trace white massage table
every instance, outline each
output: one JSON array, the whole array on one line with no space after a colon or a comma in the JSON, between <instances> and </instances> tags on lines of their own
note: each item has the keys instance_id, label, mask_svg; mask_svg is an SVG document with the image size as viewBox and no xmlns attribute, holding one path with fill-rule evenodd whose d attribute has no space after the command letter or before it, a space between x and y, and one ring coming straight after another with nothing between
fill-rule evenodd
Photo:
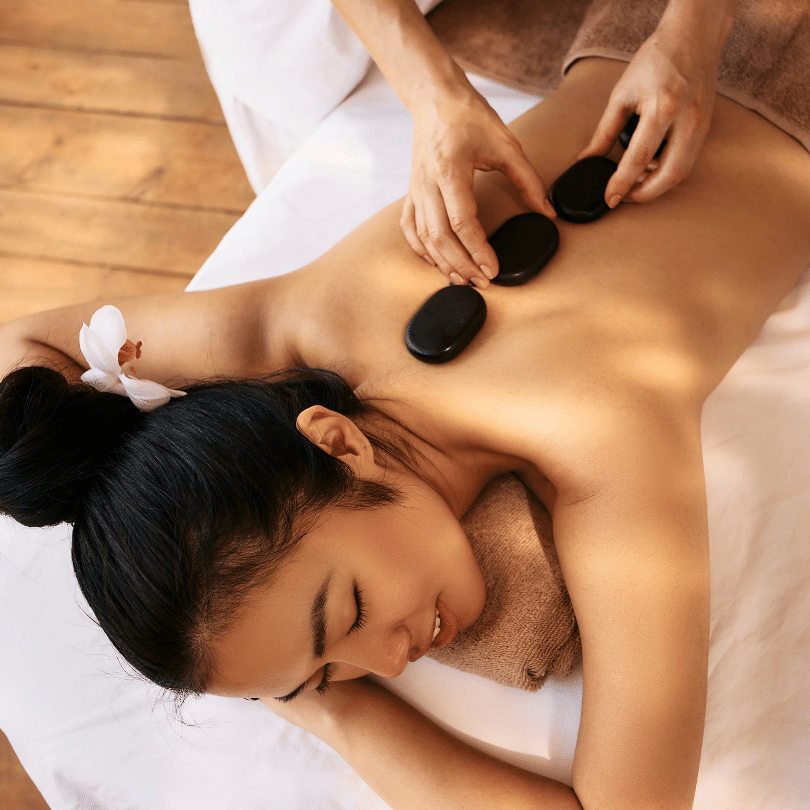
<instances>
[{"instance_id":1,"label":"white massage table","mask_svg":"<svg viewBox=\"0 0 810 810\"><path fill-rule=\"evenodd\" d=\"M318 741L251 702L210 697L188 703L178 721L158 689L126 675L104 636L87 616L70 565L68 526L32 531L0 518L0 726L53 810L208 810L266 808L292 810L382 810L386 807L343 761ZM695 807L701 810L797 810L810 807L810 375L810 284L804 283L793 292L708 401L703 424L712 556L712 608L708 714ZM249 60L251 35L268 37L269 26L247 24L268 13L259 0L230 3L234 28L226 31L213 2L191 4L204 52L240 152L260 196L196 276L189 289L211 288L291 271L319 255L355 225L405 192L410 160L410 120L392 92L331 15L326 0L298 0L324 25L335 55L352 63L354 82L364 76L361 86L319 125L312 109L293 134L272 124L273 110L261 112L262 83L238 96L240 78L223 69L217 42L240 42ZM511 690L423 659L387 685L462 737L498 756L569 783L581 701L581 670L549 682L535 695ZM477 78L475 82L506 120L517 115L537 100ZM322 116L349 91L337 85L322 97ZM324 58L324 66L343 82L346 77Z\"/></svg>"}]
</instances>

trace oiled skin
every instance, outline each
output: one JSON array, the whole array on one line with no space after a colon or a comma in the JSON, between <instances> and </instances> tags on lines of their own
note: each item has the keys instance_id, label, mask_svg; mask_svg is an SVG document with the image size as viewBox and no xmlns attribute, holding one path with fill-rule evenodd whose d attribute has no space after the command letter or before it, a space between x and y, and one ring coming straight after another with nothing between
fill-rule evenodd
<instances>
[{"instance_id":1,"label":"oiled skin","mask_svg":"<svg viewBox=\"0 0 810 810\"><path fill-rule=\"evenodd\" d=\"M810 263L810 156L798 143L755 114L719 96L711 134L692 178L651 205L625 205L595 223L576 225L557 220L562 244L539 278L515 290L492 285L484 292L489 316L479 335L457 360L445 366L429 366L412 359L402 348L402 329L419 304L444 282L414 256L398 233L398 203L379 213L305 271L318 274L319 314L302 333L301 356L341 370L364 395L406 398L418 414L428 390L431 419L447 412L453 424L442 423L441 431L467 431L470 437L488 436L492 447L522 457L522 437L509 435L507 424L534 419L562 395L553 380L571 379L579 365L587 386L624 379L662 390L697 410ZM574 66L560 91L511 125L548 186L573 162L598 114L599 103L623 69L619 63L585 59ZM480 215L488 234L523 207L517 195L496 173L478 176Z\"/></svg>"},{"instance_id":2,"label":"oiled skin","mask_svg":"<svg viewBox=\"0 0 810 810\"><path fill-rule=\"evenodd\" d=\"M297 364L335 368L365 397L372 398L427 458L425 468L458 518L492 476L513 469L552 510L557 550L582 633L585 688L574 775L577 800L589 808L690 807L697 777L705 704L708 639L708 537L700 441L701 405L810 263L810 156L798 143L757 115L718 97L711 132L690 178L652 204L622 206L594 224L558 223L562 244L541 276L522 287L485 289L488 319L471 345L453 362L438 367L419 362L406 351L402 335L410 316L445 280L411 251L399 229L400 201L380 212L318 260L290 276L210 292L113 301L123 311L131 338L145 340L139 376L166 382L185 377L250 375ZM590 58L574 65L558 93L511 125L547 187L569 166L589 139L624 64ZM424 807L428 796L441 807L470 807L448 778L418 784L389 764L404 745L414 759L434 757L452 743L420 727L411 737L381 726L372 746L349 740L354 709L344 708L331 742L393 807ZM0 329L0 366L9 367L24 353L85 365L78 351L78 330L98 305L94 303L24 319ZM524 207L500 175L477 177L479 215L488 234ZM529 807L542 800L544 787L513 780ZM456 766L463 781L466 760L460 755Z\"/></svg>"},{"instance_id":3,"label":"oiled skin","mask_svg":"<svg viewBox=\"0 0 810 810\"><path fill-rule=\"evenodd\" d=\"M652 205L625 205L597 222L578 226L557 219L562 241L556 256L537 279L515 290L491 285L485 292L488 320L477 338L458 360L446 366L427 367L402 350L402 329L419 304L445 282L414 256L396 232L398 202L374 217L311 266L334 313L331 319L312 324L305 353L332 364L351 358L358 368L347 367L348 378L368 392L398 370L414 384L414 377L445 395L464 389L473 373L481 380L521 379L524 391L547 387L547 367L559 350L590 354L598 366L635 347L661 345L664 356L676 352L695 361L692 394L701 400L717 384L809 264L810 156L798 143L755 114L719 96L712 131L694 177ZM548 185L571 164L596 114L597 103L622 67L618 64L585 59L572 68L572 78L599 62L609 65L576 85L566 83L560 91L511 125ZM525 210L498 174L478 175L480 215L489 234L511 215ZM476 395L500 396L496 386L477 385ZM533 356L542 357L541 368L526 362Z\"/></svg>"}]
</instances>

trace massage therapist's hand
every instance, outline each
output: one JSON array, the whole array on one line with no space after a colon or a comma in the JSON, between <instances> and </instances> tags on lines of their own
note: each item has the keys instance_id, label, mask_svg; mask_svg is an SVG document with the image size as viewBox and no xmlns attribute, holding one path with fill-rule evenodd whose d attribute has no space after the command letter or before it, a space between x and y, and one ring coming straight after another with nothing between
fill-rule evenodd
<instances>
[{"instance_id":1,"label":"massage therapist's hand","mask_svg":"<svg viewBox=\"0 0 810 810\"><path fill-rule=\"evenodd\" d=\"M401 227L412 249L431 264L436 265L452 282L461 283L474 279L486 286L488 279L497 274L498 264L495 254L477 217L477 206L473 191L474 170L500 170L520 192L527 207L553 218L557 215L548 201L542 180L527 159L520 144L483 97L470 85L464 93L445 93L438 91L430 98L411 110L414 123L413 157L408 196L403 207Z\"/></svg>"},{"instance_id":2,"label":"massage therapist's hand","mask_svg":"<svg viewBox=\"0 0 810 810\"><path fill-rule=\"evenodd\" d=\"M332 0L334 6L362 41L412 117L414 124L413 162L408 193L401 218L403 232L412 249L456 283L465 283L474 278L485 288L499 266L477 216L477 208L473 192L473 177L475 169L502 171L520 191L527 206L552 218L556 215L547 200L542 180L527 160L520 145L485 99L477 92L433 32L414 0Z\"/></svg>"},{"instance_id":3,"label":"massage therapist's hand","mask_svg":"<svg viewBox=\"0 0 810 810\"><path fill-rule=\"evenodd\" d=\"M607 154L632 114L637 113L640 119L630 143L606 189L605 200L613 208L623 199L632 202L651 202L688 177L703 145L711 123L721 48L730 30L736 0L672 0L654 33L642 44L615 87L591 141L578 158ZM653 158L665 138L667 142L659 161Z\"/></svg>"}]
</instances>

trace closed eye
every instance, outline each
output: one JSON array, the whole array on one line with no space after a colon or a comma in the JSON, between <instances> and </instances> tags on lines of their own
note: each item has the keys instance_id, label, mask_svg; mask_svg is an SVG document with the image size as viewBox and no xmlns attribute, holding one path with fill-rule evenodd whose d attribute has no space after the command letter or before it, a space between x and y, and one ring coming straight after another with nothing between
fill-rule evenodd
<instances>
[{"instance_id":1,"label":"closed eye","mask_svg":"<svg viewBox=\"0 0 810 810\"><path fill-rule=\"evenodd\" d=\"M359 632L364 626L367 618L366 607L365 603L362 597L362 592L355 584L354 588L354 592L357 609L356 619L349 632Z\"/></svg>"},{"instance_id":2,"label":"closed eye","mask_svg":"<svg viewBox=\"0 0 810 810\"><path fill-rule=\"evenodd\" d=\"M322 680L314 689L320 694L324 694L327 690L331 682L330 673L330 665L325 663ZM305 690L308 682L305 682L291 693L285 696L274 698L282 703L286 703L294 699Z\"/></svg>"},{"instance_id":3,"label":"closed eye","mask_svg":"<svg viewBox=\"0 0 810 810\"><path fill-rule=\"evenodd\" d=\"M355 584L354 591L357 612L355 620L348 633L358 632L364 627L367 618L366 605L362 597L362 592ZM316 691L322 694L327 690L331 681L328 663L324 668L324 675L320 684L316 687ZM291 693L275 699L283 703L289 702L299 695L305 688L307 684L304 683Z\"/></svg>"}]
</instances>

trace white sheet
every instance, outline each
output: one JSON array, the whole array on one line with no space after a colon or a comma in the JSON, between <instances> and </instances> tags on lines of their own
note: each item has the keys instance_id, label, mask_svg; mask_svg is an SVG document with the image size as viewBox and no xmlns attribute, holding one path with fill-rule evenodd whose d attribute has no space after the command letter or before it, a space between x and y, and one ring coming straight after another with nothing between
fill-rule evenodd
<instances>
[{"instance_id":1,"label":"white sheet","mask_svg":"<svg viewBox=\"0 0 810 810\"><path fill-rule=\"evenodd\" d=\"M190 7L196 32L208 73L215 88L237 149L256 193L260 193L282 164L336 106L347 97L361 80L371 65L369 54L328 0L190 0ZM414 0L425 14L438 4L439 0Z\"/></svg>"},{"instance_id":2,"label":"white sheet","mask_svg":"<svg viewBox=\"0 0 810 810\"><path fill-rule=\"evenodd\" d=\"M229 807L298 810L382 810L385 806L327 747L249 702L216 698L198 700L184 713L191 727L171 720L156 690L123 677L108 644L78 607L65 526L52 530L26 530L4 522L0 540L0 725L53 810L218 810ZM805 283L787 301L706 404L704 432L712 555L712 630L708 716L696 805L701 810L796 810L810 806L810 701L808 607L810 603L810 452L810 290ZM190 285L196 290L289 271L321 253L364 217L405 192L410 142L408 118L385 83L372 70L361 89L326 119L286 164ZM487 749L540 772L568 781L579 718L581 674L550 682L536 695L507 689L423 659L389 685L442 722ZM531 100L490 83L479 84L507 119L524 109Z\"/></svg>"}]
</instances>

